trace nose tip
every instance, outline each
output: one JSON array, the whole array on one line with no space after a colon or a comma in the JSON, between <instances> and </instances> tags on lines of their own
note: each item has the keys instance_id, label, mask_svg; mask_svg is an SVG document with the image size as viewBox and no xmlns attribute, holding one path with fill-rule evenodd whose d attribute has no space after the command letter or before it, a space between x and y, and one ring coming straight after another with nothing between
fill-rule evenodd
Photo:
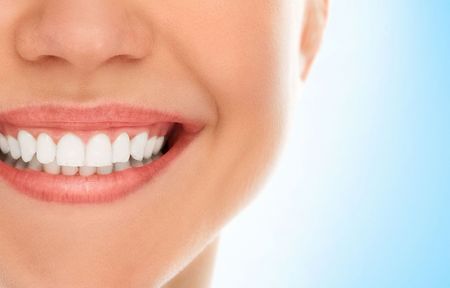
<instances>
[{"instance_id":1,"label":"nose tip","mask_svg":"<svg viewBox=\"0 0 450 288\"><path fill-rule=\"evenodd\" d=\"M150 45L151 39L150 30L133 15L129 14L128 10L118 4L111 4L117 1L91 0L58 0L47 2L46 6L39 9L25 20L16 32L16 49L21 58L30 62L37 62L42 60L57 59L83 70L92 70L113 59L141 59L150 53Z\"/></svg>"}]
</instances>

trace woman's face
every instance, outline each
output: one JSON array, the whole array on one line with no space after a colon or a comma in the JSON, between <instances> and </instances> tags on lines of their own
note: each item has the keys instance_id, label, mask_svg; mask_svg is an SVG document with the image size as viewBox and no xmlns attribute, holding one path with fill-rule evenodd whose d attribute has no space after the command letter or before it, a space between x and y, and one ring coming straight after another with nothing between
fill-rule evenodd
<instances>
[{"instance_id":1,"label":"woman's face","mask_svg":"<svg viewBox=\"0 0 450 288\"><path fill-rule=\"evenodd\" d=\"M111 104L122 104L177 115L196 123L198 129L189 143L149 180L131 193L112 201L93 203L76 203L50 202L21 193L0 172L0 281L7 287L152 287L162 285L188 263L214 238L221 227L251 199L277 152L283 133L290 94L299 78L298 56L304 1L278 0L232 0L228 1L180 0L153 1L60 0L32 1L0 0L0 113L6 113L20 107L47 105L81 108ZM35 130L53 130L44 117ZM33 126L25 116L18 129ZM51 175L62 178L82 176ZM96 122L93 117L80 122ZM71 128L63 128L61 133L70 132Z\"/></svg>"}]
</instances>

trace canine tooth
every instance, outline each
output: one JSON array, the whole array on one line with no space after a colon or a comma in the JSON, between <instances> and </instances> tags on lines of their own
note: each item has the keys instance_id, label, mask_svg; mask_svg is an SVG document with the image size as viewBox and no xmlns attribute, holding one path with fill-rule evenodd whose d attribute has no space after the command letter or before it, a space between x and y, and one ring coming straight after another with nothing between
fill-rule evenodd
<instances>
[{"instance_id":1,"label":"canine tooth","mask_svg":"<svg viewBox=\"0 0 450 288\"><path fill-rule=\"evenodd\" d=\"M56 163L56 160L55 160L51 162L43 165L43 169L46 173L53 174L55 175L60 174L61 168L61 166Z\"/></svg>"},{"instance_id":2,"label":"canine tooth","mask_svg":"<svg viewBox=\"0 0 450 288\"><path fill-rule=\"evenodd\" d=\"M62 174L67 176L71 176L75 175L78 171L78 167L70 166L62 166L61 168L61 172Z\"/></svg>"},{"instance_id":3,"label":"canine tooth","mask_svg":"<svg viewBox=\"0 0 450 288\"><path fill-rule=\"evenodd\" d=\"M112 149L109 137L105 134L101 133L90 138L86 146L85 165L88 166L93 166L97 167L106 166L110 166L112 163Z\"/></svg>"},{"instance_id":4,"label":"canine tooth","mask_svg":"<svg viewBox=\"0 0 450 288\"><path fill-rule=\"evenodd\" d=\"M147 142L145 146L144 153L144 158L147 159L151 157L154 149L154 147L156 143L157 138L156 136L152 136Z\"/></svg>"},{"instance_id":5,"label":"canine tooth","mask_svg":"<svg viewBox=\"0 0 450 288\"><path fill-rule=\"evenodd\" d=\"M32 170L38 171L42 171L43 165L42 167L42 163L39 162L35 154L34 156L28 164L28 168Z\"/></svg>"},{"instance_id":6,"label":"canine tooth","mask_svg":"<svg viewBox=\"0 0 450 288\"><path fill-rule=\"evenodd\" d=\"M81 166L79 169L79 174L82 176L90 176L96 173L97 169L97 167L85 166Z\"/></svg>"},{"instance_id":7,"label":"canine tooth","mask_svg":"<svg viewBox=\"0 0 450 288\"><path fill-rule=\"evenodd\" d=\"M85 150L85 146L82 140L77 136L71 133L68 133L61 138L57 144L56 155L57 164L61 166L84 166Z\"/></svg>"},{"instance_id":8,"label":"canine tooth","mask_svg":"<svg viewBox=\"0 0 450 288\"><path fill-rule=\"evenodd\" d=\"M154 155L158 154L163 146L164 142L164 136L161 136L157 138L156 141L153 152L153 156Z\"/></svg>"},{"instance_id":9,"label":"canine tooth","mask_svg":"<svg viewBox=\"0 0 450 288\"><path fill-rule=\"evenodd\" d=\"M119 162L114 164L114 171L120 171L130 168L131 166L129 161L125 161L127 162Z\"/></svg>"},{"instance_id":10,"label":"canine tooth","mask_svg":"<svg viewBox=\"0 0 450 288\"><path fill-rule=\"evenodd\" d=\"M107 166L97 167L97 174L104 175L106 175L112 173L113 169L113 165L109 165L111 166Z\"/></svg>"},{"instance_id":11,"label":"canine tooth","mask_svg":"<svg viewBox=\"0 0 450 288\"><path fill-rule=\"evenodd\" d=\"M44 133L40 133L38 136L36 146L36 153L38 161L42 163L43 164L47 164L52 162L55 160L56 152L56 145L52 139L48 134Z\"/></svg>"},{"instance_id":12,"label":"canine tooth","mask_svg":"<svg viewBox=\"0 0 450 288\"><path fill-rule=\"evenodd\" d=\"M18 133L18 140L21 151L22 160L25 162L29 162L33 157L36 152L36 141L34 137L28 132L24 130L20 130Z\"/></svg>"},{"instance_id":13,"label":"canine tooth","mask_svg":"<svg viewBox=\"0 0 450 288\"><path fill-rule=\"evenodd\" d=\"M7 139L4 135L0 133L0 147L1 151L5 154L9 152L9 147Z\"/></svg>"},{"instance_id":14,"label":"canine tooth","mask_svg":"<svg viewBox=\"0 0 450 288\"><path fill-rule=\"evenodd\" d=\"M146 132L142 132L134 137L131 141L131 146L130 153L132 157L136 160L140 161L143 159L144 153L144 149L147 141L148 133Z\"/></svg>"},{"instance_id":15,"label":"canine tooth","mask_svg":"<svg viewBox=\"0 0 450 288\"><path fill-rule=\"evenodd\" d=\"M124 132L119 135L114 142L112 146L113 159L112 160L113 163L124 162L128 161L130 157L130 139L127 133Z\"/></svg>"},{"instance_id":16,"label":"canine tooth","mask_svg":"<svg viewBox=\"0 0 450 288\"><path fill-rule=\"evenodd\" d=\"M10 153L13 159L18 159L21 157L21 153L19 143L15 138L9 135L7 136L8 144L10 149Z\"/></svg>"}]
</instances>

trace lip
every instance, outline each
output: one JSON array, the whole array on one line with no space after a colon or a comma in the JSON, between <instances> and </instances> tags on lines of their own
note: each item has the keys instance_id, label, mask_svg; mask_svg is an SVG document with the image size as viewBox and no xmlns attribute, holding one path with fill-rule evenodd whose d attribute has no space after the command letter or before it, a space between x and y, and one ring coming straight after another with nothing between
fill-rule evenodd
<instances>
[{"instance_id":1,"label":"lip","mask_svg":"<svg viewBox=\"0 0 450 288\"><path fill-rule=\"evenodd\" d=\"M0 123L6 123L20 127L31 127L62 128L66 130L86 130L105 129L113 127L132 127L161 122L171 122L180 124L181 129L176 140L168 151L159 158L141 167L134 167L126 170L114 172L108 175L74 176L56 175L30 170L20 170L10 166L4 162L0 160L0 177L17 191L38 200L71 204L112 202L131 194L156 177L168 166L175 161L178 155L193 141L203 128L203 124L198 121L175 114L121 104L107 104L88 107L48 105L42 106L30 106L7 111L0 113Z\"/></svg>"},{"instance_id":2,"label":"lip","mask_svg":"<svg viewBox=\"0 0 450 288\"><path fill-rule=\"evenodd\" d=\"M13 109L0 113L0 123L7 123L14 126L21 127L34 127L61 128L69 130L91 130L122 127L124 126L133 127L153 124L159 122L173 122L182 123L186 131L190 133L198 132L201 128L202 124L198 121L190 119L174 113L160 111L153 109L147 109L140 107L122 104L113 103L109 104L88 107L74 106L45 105L24 107Z\"/></svg>"}]
</instances>

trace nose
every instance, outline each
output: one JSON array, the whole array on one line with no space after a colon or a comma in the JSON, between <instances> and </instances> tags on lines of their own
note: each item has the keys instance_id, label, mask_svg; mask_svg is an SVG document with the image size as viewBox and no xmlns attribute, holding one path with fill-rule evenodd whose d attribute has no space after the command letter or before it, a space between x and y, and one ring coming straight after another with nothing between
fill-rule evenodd
<instances>
[{"instance_id":1,"label":"nose","mask_svg":"<svg viewBox=\"0 0 450 288\"><path fill-rule=\"evenodd\" d=\"M24 18L16 31L15 43L17 52L23 60L30 62L53 61L58 60L82 70L89 71L95 70L107 62L142 59L150 54L152 38L149 27L135 15L130 12L130 7L126 7L128 1L92 0L49 0L40 2L39 6Z\"/></svg>"}]
</instances>

